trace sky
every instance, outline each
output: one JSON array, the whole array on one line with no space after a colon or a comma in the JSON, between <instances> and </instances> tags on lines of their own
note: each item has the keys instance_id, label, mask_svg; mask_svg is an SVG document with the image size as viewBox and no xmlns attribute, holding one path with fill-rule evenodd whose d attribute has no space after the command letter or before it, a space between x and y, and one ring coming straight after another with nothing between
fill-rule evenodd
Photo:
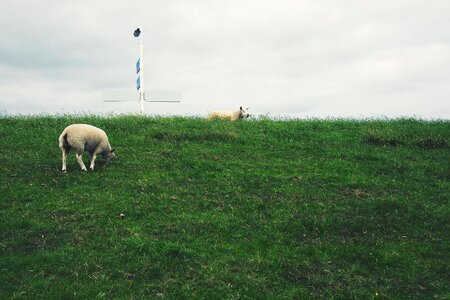
<instances>
[{"instance_id":1,"label":"sky","mask_svg":"<svg viewBox=\"0 0 450 300\"><path fill-rule=\"evenodd\" d=\"M238 110L241 105L254 116L305 118L384 118L411 117L427 119L450 119L450 1L446 0L265 0L184 0L108 1L100 0L56 1L50 0L30 1L17 0L0 3L0 115L69 114L138 114L139 102L106 103L101 100L102 91L136 91L136 62L139 57L139 39L133 36L134 29L141 28L144 46L145 84L147 90L181 91L181 103L145 103L145 113L152 115L206 116L214 110Z\"/></svg>"}]
</instances>

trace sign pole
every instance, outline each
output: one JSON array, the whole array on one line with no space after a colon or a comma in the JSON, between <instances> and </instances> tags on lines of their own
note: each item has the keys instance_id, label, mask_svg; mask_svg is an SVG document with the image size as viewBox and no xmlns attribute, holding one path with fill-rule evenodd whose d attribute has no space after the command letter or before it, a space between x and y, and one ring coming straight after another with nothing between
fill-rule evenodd
<instances>
[{"instance_id":1,"label":"sign pole","mask_svg":"<svg viewBox=\"0 0 450 300\"><path fill-rule=\"evenodd\" d=\"M144 71L144 55L143 38L141 34L140 39L140 112L142 116L144 113L145 90Z\"/></svg>"},{"instance_id":2,"label":"sign pole","mask_svg":"<svg viewBox=\"0 0 450 300\"><path fill-rule=\"evenodd\" d=\"M144 58L143 39L143 35L141 35L141 31L139 27L133 33L134 37L138 37L140 42L139 53L140 51L140 56L138 61L136 65L136 71L138 75L138 78L136 84L137 84L137 88L139 92L140 112L142 116L144 113L145 90L144 77Z\"/></svg>"},{"instance_id":3,"label":"sign pole","mask_svg":"<svg viewBox=\"0 0 450 300\"><path fill-rule=\"evenodd\" d=\"M144 77L144 56L143 37L140 28L138 28L133 33L134 37L139 38L139 51L140 53L138 61L136 63L136 73L138 76L136 82L136 86L137 92L119 91L104 91L102 95L102 100L105 102L121 102L134 101L138 100L140 104L140 114L144 116L144 102L181 102L181 95L179 92L161 91L148 91L148 95L146 95Z\"/></svg>"}]
</instances>

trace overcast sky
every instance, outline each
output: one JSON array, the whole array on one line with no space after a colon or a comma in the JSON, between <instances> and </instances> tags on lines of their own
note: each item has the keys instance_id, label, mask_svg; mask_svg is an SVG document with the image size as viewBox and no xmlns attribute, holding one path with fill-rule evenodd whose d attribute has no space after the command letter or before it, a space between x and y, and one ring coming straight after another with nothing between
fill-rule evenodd
<instances>
[{"instance_id":1,"label":"overcast sky","mask_svg":"<svg viewBox=\"0 0 450 300\"><path fill-rule=\"evenodd\" d=\"M389 117L450 118L450 0L366 0L264 0L102 1L83 0L73 1L28 1L16 0L0 3L0 114L109 113L139 113L138 102L106 103L101 101L102 90L135 90L135 63L139 56L139 39L133 37L133 32L138 26L142 30L145 58L145 83L147 89L181 91L182 103L145 103L146 113L206 116L209 111L238 109L242 105L255 115L303 117L351 117L356 118Z\"/></svg>"}]
</instances>

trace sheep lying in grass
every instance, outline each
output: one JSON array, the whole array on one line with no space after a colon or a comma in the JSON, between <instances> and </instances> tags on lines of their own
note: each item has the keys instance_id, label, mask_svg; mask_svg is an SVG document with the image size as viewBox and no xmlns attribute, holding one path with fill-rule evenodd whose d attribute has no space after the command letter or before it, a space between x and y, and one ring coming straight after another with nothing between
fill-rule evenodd
<instances>
[{"instance_id":1,"label":"sheep lying in grass","mask_svg":"<svg viewBox=\"0 0 450 300\"><path fill-rule=\"evenodd\" d=\"M208 119L213 119L217 118L220 119L224 119L234 121L246 118L250 116L246 111L248 110L248 107L245 111L241 106L239 111L216 111L212 112L208 115Z\"/></svg>"},{"instance_id":2,"label":"sheep lying in grass","mask_svg":"<svg viewBox=\"0 0 450 300\"><path fill-rule=\"evenodd\" d=\"M76 153L76 158L80 166L82 171L87 171L86 167L83 162L82 157L83 152L86 151L90 154L90 169L94 171L94 163L97 155L101 154L108 164L115 156L114 151L109 142L106 133L102 130L93 126L85 124L73 124L66 127L59 137L59 146L62 151L62 171L66 173L66 162L69 151L73 148Z\"/></svg>"}]
</instances>

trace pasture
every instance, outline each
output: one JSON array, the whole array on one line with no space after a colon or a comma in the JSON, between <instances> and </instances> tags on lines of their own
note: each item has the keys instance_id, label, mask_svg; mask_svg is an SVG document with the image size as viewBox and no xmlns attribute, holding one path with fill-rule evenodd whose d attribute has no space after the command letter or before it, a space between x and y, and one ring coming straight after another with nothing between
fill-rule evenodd
<instances>
[{"instance_id":1,"label":"pasture","mask_svg":"<svg viewBox=\"0 0 450 300\"><path fill-rule=\"evenodd\" d=\"M450 121L390 120L249 120L238 122L181 117L87 116L1 116L0 124L0 299L38 298L61 299L134 299L149 298L172 299L353 299L450 299ZM105 130L118 158L109 166L98 157L95 171L81 172L72 152L68 157L66 174L61 172L61 153L58 147L58 135L70 123L88 123Z\"/></svg>"}]
</instances>

